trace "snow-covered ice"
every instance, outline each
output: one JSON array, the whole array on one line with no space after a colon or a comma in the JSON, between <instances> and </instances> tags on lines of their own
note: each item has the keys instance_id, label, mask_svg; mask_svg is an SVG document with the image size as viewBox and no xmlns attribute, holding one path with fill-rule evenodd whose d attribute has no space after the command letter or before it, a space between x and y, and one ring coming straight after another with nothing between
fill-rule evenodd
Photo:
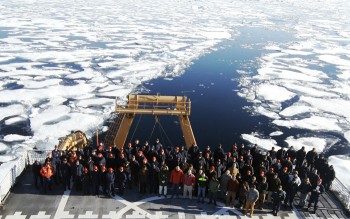
<instances>
[{"instance_id":1,"label":"snow-covered ice","mask_svg":"<svg viewBox=\"0 0 350 219\"><path fill-rule=\"evenodd\" d=\"M336 177L348 188L350 188L350 176L349 172L350 160L349 156L345 155L333 155L335 156L330 156L328 159L329 164L332 165L333 165L334 168L336 173Z\"/></svg>"}]
</instances>

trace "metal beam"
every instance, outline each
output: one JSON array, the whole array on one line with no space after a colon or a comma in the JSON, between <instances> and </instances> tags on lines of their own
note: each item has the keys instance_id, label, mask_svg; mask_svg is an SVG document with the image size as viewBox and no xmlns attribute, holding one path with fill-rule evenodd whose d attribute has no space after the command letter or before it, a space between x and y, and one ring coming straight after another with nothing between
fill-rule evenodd
<instances>
[{"instance_id":1,"label":"metal beam","mask_svg":"<svg viewBox=\"0 0 350 219\"><path fill-rule=\"evenodd\" d=\"M125 142L129 132L131 126L134 118L134 115L130 114L125 114L120 124L119 128L117 132L114 140L114 144L119 148L124 147Z\"/></svg>"},{"instance_id":2,"label":"metal beam","mask_svg":"<svg viewBox=\"0 0 350 219\"><path fill-rule=\"evenodd\" d=\"M163 109L165 110L159 109L139 109L121 108L117 108L116 111L118 113L125 113L138 114L142 114L159 115L189 115L187 114L189 113L184 110L179 110L173 109L175 110L167 109Z\"/></svg>"}]
</instances>

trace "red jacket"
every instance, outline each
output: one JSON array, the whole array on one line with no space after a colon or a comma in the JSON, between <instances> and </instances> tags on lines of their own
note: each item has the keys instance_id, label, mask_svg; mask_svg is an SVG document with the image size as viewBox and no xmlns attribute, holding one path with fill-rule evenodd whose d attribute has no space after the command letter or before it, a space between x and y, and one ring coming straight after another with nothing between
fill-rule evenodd
<instances>
[{"instance_id":1,"label":"red jacket","mask_svg":"<svg viewBox=\"0 0 350 219\"><path fill-rule=\"evenodd\" d=\"M193 174L189 175L190 174L184 174L183 177L183 184L187 186L191 186L195 185L195 176Z\"/></svg>"},{"instance_id":2,"label":"red jacket","mask_svg":"<svg viewBox=\"0 0 350 219\"><path fill-rule=\"evenodd\" d=\"M182 183L182 181L183 175L184 175L182 170L181 169L178 171L177 172L174 168L174 170L172 170L170 178L170 183L174 184L178 184Z\"/></svg>"}]
</instances>

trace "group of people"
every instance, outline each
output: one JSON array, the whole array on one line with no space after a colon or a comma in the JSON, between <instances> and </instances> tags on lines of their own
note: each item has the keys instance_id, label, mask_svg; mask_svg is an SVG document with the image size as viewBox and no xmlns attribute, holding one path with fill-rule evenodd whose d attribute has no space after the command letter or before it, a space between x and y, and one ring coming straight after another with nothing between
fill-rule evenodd
<instances>
[{"instance_id":1,"label":"group of people","mask_svg":"<svg viewBox=\"0 0 350 219\"><path fill-rule=\"evenodd\" d=\"M60 151L57 146L48 155L43 166L36 160L33 165L34 180L36 188L41 184L45 193L50 190L53 183L62 184L64 189L71 189L71 179L74 183L75 189L84 193L98 196L104 193L109 196L113 197L116 190L120 196L125 194L126 189L131 189L136 186L140 194L151 193L179 198L181 192L182 197L192 199L195 195L198 202L204 202L206 196L210 203L217 204L218 199L224 200L227 206L243 209L252 216L255 208L271 207L274 215L278 214L282 204L293 209L294 198L300 192L298 207L304 207L309 197L308 208L313 204L313 212L316 212L320 195L331 187L331 183L335 178L334 168L328 164L323 154L318 154L314 148L307 152L303 146L299 151L292 146L287 149L283 148L277 150L273 147L268 151L261 151L257 145L250 147L234 145L226 152L220 143L213 151L209 145L202 150L195 144L188 148L182 147L165 147L157 140L152 144L145 142L142 146L139 140L128 144L124 147L106 146L101 143L95 148L88 146L82 150L68 151ZM171 191L168 195L168 186Z\"/></svg>"}]
</instances>

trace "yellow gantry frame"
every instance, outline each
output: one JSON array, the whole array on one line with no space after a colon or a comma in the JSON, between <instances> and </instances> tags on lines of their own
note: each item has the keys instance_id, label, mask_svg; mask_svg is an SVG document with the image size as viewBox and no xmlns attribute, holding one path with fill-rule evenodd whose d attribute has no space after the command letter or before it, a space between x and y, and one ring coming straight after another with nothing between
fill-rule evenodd
<instances>
[{"instance_id":1,"label":"yellow gantry frame","mask_svg":"<svg viewBox=\"0 0 350 219\"><path fill-rule=\"evenodd\" d=\"M189 147L196 143L190 122L189 117L191 110L191 101L184 96L170 96L148 95L139 95L130 94L128 97L128 105L125 107L116 105L116 112L123 116L118 130L113 143L119 147L124 146L125 142L134 118L136 114L163 115L174 115L178 116L181 126L182 131L186 146Z\"/></svg>"}]
</instances>

